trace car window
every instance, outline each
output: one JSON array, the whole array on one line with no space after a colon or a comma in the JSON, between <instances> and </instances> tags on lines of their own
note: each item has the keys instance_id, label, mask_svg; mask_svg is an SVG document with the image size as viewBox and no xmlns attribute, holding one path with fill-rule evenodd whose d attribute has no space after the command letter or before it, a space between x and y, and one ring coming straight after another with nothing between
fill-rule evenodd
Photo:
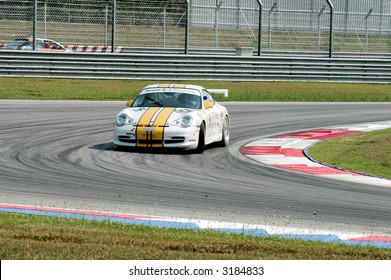
<instances>
[{"instance_id":1,"label":"car window","mask_svg":"<svg viewBox=\"0 0 391 280\"><path fill-rule=\"evenodd\" d=\"M36 48L46 48L46 46L44 42L40 41L36 41Z\"/></svg>"},{"instance_id":2,"label":"car window","mask_svg":"<svg viewBox=\"0 0 391 280\"><path fill-rule=\"evenodd\" d=\"M137 97L133 103L132 107L178 107L196 109L201 109L201 100L200 95L196 95L184 92L174 92L170 91L168 92L160 91L158 92L149 92L145 94L141 94Z\"/></svg>"},{"instance_id":3,"label":"car window","mask_svg":"<svg viewBox=\"0 0 391 280\"><path fill-rule=\"evenodd\" d=\"M5 45L7 45L7 47L17 47L21 45L23 43L20 41L14 41L16 42L11 42Z\"/></svg>"},{"instance_id":4,"label":"car window","mask_svg":"<svg viewBox=\"0 0 391 280\"><path fill-rule=\"evenodd\" d=\"M24 42L21 46L26 49L30 49L31 48L32 50L33 44L32 42Z\"/></svg>"},{"instance_id":5,"label":"car window","mask_svg":"<svg viewBox=\"0 0 391 280\"><path fill-rule=\"evenodd\" d=\"M202 107L201 102L201 98L199 94L181 93L178 97L179 102L178 107L188 108L193 109L201 109Z\"/></svg>"},{"instance_id":6,"label":"car window","mask_svg":"<svg viewBox=\"0 0 391 280\"><path fill-rule=\"evenodd\" d=\"M53 49L60 50L64 49L62 46L56 43L52 42L52 47L51 48Z\"/></svg>"}]
</instances>

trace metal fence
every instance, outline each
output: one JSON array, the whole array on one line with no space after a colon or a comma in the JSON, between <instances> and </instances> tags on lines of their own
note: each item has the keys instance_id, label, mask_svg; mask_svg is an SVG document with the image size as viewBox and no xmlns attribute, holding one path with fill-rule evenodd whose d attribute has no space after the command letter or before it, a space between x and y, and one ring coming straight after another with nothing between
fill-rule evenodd
<instances>
[{"instance_id":1,"label":"metal fence","mask_svg":"<svg viewBox=\"0 0 391 280\"><path fill-rule=\"evenodd\" d=\"M49 38L60 42L65 45L112 45L113 34L115 37L115 44L130 47L184 47L185 21L184 14L186 10L185 1L162 1L154 0L150 1L120 0L115 1L111 0L15 0L0 0L0 41L5 42L20 37L33 34L33 21L36 20L36 33L37 37Z\"/></svg>"},{"instance_id":2,"label":"metal fence","mask_svg":"<svg viewBox=\"0 0 391 280\"><path fill-rule=\"evenodd\" d=\"M0 0L0 45L21 37L34 35L38 37L50 38L68 46L83 45L120 47L127 52L182 53L223 54L237 54L238 50L249 49L256 55L287 55L296 54L318 56L359 55L366 56L391 54L391 0L303 0L299 1L285 0L63 0Z\"/></svg>"}]
</instances>

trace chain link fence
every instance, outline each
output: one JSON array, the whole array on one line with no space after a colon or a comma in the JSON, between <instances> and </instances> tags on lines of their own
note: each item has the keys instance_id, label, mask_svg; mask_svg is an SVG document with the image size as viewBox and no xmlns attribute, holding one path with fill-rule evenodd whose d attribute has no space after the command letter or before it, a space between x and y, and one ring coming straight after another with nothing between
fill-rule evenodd
<instances>
[{"instance_id":1,"label":"chain link fence","mask_svg":"<svg viewBox=\"0 0 391 280\"><path fill-rule=\"evenodd\" d=\"M268 32L263 35L268 44L263 46L266 50L293 51L300 51L319 52L328 51L331 45L333 54L359 54L366 55L387 54L391 53L391 0L333 0L329 1L319 0L303 0L299 1L279 0L264 0L264 14L263 29L267 28Z\"/></svg>"},{"instance_id":2,"label":"chain link fence","mask_svg":"<svg viewBox=\"0 0 391 280\"><path fill-rule=\"evenodd\" d=\"M159 48L184 47L184 33L186 22L184 17L186 9L183 1L160 1L156 0L146 1L124 0L125 1L99 0L36 0L36 36L55 40L65 45L112 45L112 38L115 33L116 45L131 47L152 47ZM5 42L21 37L33 35L34 5L34 0L0 0L0 42ZM112 25L114 16L116 24Z\"/></svg>"},{"instance_id":3,"label":"chain link fence","mask_svg":"<svg viewBox=\"0 0 391 280\"><path fill-rule=\"evenodd\" d=\"M77 45L96 46L115 46L126 52L226 54L237 54L238 49L246 49L255 54L272 55L282 55L301 54L314 56L319 55L323 56L329 53L347 55L352 54L369 56L391 53L391 0L303 0L299 1L285 0L124 0L0 0L0 46L17 38L33 36L52 39L69 47Z\"/></svg>"},{"instance_id":4,"label":"chain link fence","mask_svg":"<svg viewBox=\"0 0 391 280\"><path fill-rule=\"evenodd\" d=\"M201 48L201 42L207 49L230 49L240 47L256 48L258 40L259 5L256 0L246 1L225 1L193 0L191 5L190 22L190 34L191 45L197 45Z\"/></svg>"}]
</instances>

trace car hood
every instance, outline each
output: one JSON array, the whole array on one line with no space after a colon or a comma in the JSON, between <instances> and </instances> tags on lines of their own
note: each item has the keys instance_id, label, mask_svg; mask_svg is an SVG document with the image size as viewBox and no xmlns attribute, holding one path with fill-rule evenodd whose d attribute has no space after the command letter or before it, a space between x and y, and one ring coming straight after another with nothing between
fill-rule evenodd
<instances>
[{"instance_id":1,"label":"car hood","mask_svg":"<svg viewBox=\"0 0 391 280\"><path fill-rule=\"evenodd\" d=\"M121 111L119 114L126 113L129 117L133 119L135 125L150 126L169 126L173 122L177 120L186 115L191 115L195 120L198 124L197 120L201 119L204 114L202 109L175 108L167 107L136 107L132 108L127 108Z\"/></svg>"}]
</instances>

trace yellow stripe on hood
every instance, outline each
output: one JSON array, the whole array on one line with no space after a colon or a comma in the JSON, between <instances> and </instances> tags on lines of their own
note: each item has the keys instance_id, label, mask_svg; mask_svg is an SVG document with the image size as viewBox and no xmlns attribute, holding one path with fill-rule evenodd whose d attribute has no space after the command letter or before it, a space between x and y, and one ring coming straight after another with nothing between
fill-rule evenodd
<instances>
[{"instance_id":1,"label":"yellow stripe on hood","mask_svg":"<svg viewBox=\"0 0 391 280\"><path fill-rule=\"evenodd\" d=\"M152 119L155 114L160 108L161 107L149 107L144 113L140 119L138 125L141 126L149 126L150 123Z\"/></svg>"},{"instance_id":2,"label":"yellow stripe on hood","mask_svg":"<svg viewBox=\"0 0 391 280\"><path fill-rule=\"evenodd\" d=\"M158 107L150 107L144 112L139 121L137 127L136 135L137 143L136 145L139 147L147 147L147 144L140 144L140 141L149 139L149 132L145 131L145 127L149 126L150 123L152 119L156 113L160 108Z\"/></svg>"},{"instance_id":3,"label":"yellow stripe on hood","mask_svg":"<svg viewBox=\"0 0 391 280\"><path fill-rule=\"evenodd\" d=\"M170 108L150 107L141 117L137 127L137 135L136 133L137 141L137 147L163 147L164 127L170 115L171 115L175 108ZM145 131L145 127L151 127L152 131ZM140 143L141 140L144 143Z\"/></svg>"},{"instance_id":4,"label":"yellow stripe on hood","mask_svg":"<svg viewBox=\"0 0 391 280\"><path fill-rule=\"evenodd\" d=\"M152 140L156 140L161 141L161 144L153 144L152 147L163 147L164 133L164 128L168 120L168 119L174 110L176 108L164 108L159 114L156 118L153 125L155 129L152 133Z\"/></svg>"}]
</instances>

